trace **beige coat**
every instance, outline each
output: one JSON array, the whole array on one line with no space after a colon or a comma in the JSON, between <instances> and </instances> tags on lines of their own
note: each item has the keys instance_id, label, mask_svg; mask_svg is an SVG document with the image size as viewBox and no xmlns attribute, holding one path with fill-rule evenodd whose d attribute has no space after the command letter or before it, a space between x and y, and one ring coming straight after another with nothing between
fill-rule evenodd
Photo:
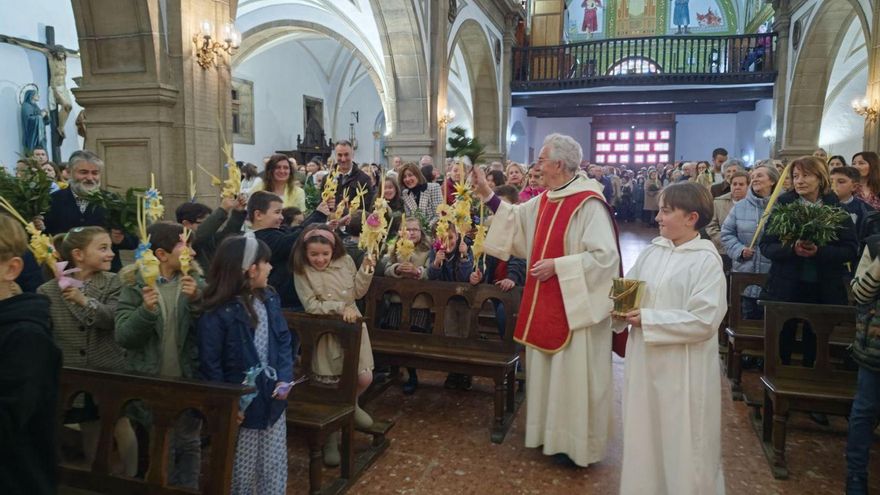
<instances>
[{"instance_id":1,"label":"beige coat","mask_svg":"<svg viewBox=\"0 0 880 495\"><path fill-rule=\"evenodd\" d=\"M427 280L428 266L430 250L421 251L415 250L412 256L411 263L416 266L423 268L419 280ZM396 257L386 256L382 263L386 267L384 273L385 277L402 278L395 270L401 264L396 261ZM420 294L414 299L412 309L430 309L432 306L430 297L425 294ZM389 300L393 303L400 303L400 297L396 294L392 293Z\"/></svg>"},{"instance_id":2,"label":"beige coat","mask_svg":"<svg viewBox=\"0 0 880 495\"><path fill-rule=\"evenodd\" d=\"M729 192L714 199L714 209L712 218L705 229L706 233L716 247L719 253L726 253L721 243L720 232L721 226L729 214L734 204Z\"/></svg>"},{"instance_id":3,"label":"beige coat","mask_svg":"<svg viewBox=\"0 0 880 495\"><path fill-rule=\"evenodd\" d=\"M366 295L373 276L356 268L353 260L348 254L330 262L326 269L320 271L309 266L305 267L304 274L294 274L295 289L307 313L321 315L342 315L346 307L355 306L355 301ZM338 341L334 337L320 340L317 347L312 370L320 377L333 377L342 374L343 356ZM372 370L374 364L369 337L364 323L362 330L359 366L359 372Z\"/></svg>"}]
</instances>

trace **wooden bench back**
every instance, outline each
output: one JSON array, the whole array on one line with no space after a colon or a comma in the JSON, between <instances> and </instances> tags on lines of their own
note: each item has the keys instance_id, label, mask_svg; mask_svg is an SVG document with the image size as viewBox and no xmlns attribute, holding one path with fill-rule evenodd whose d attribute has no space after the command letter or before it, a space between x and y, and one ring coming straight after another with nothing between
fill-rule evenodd
<instances>
[{"instance_id":1,"label":"wooden bench back","mask_svg":"<svg viewBox=\"0 0 880 495\"><path fill-rule=\"evenodd\" d=\"M769 379L779 378L784 379L794 379L827 385L848 384L855 384L856 372L842 369L832 362L832 347L850 344L855 337L856 308L851 306L792 303L772 301L760 301L765 309L765 351L764 376ZM816 336L816 360L813 368L805 368L798 364L782 365L779 355L779 337L784 324L791 319L798 319L809 323Z\"/></svg>"},{"instance_id":2,"label":"wooden bench back","mask_svg":"<svg viewBox=\"0 0 880 495\"><path fill-rule=\"evenodd\" d=\"M735 333L754 334L758 335L762 334L764 326L763 320L753 320L743 319L742 310L742 295L746 288L750 286L759 286L764 287L768 275L761 273L735 272L730 272L728 315L728 325Z\"/></svg>"},{"instance_id":3,"label":"wooden bench back","mask_svg":"<svg viewBox=\"0 0 880 495\"><path fill-rule=\"evenodd\" d=\"M296 402L354 405L357 396L356 381L358 369L362 322L351 324L343 321L339 315L310 315L305 313L285 311L284 316L290 329L298 334L300 341L300 356L294 368L296 379L307 373L309 380L294 387L289 399ZM313 362L318 343L324 335L336 337L344 354L342 376L337 385L327 385L317 382L314 377Z\"/></svg>"},{"instance_id":4,"label":"wooden bench back","mask_svg":"<svg viewBox=\"0 0 880 495\"><path fill-rule=\"evenodd\" d=\"M238 429L237 416L240 396L254 390L250 387L185 379L162 378L138 374L126 374L110 371L64 367L60 377L58 424L61 429L66 410L80 392L91 395L98 407L100 416L100 430L96 457L90 470L76 469L62 462L59 468L61 485L106 493L140 493L163 494L195 493L178 487L167 486L169 467L168 449L174 424L180 414L189 409L198 410L206 420L202 424L202 434L211 436L210 457L207 461L207 469L202 474L202 493L230 493L232 470ZM128 402L136 399L142 401L144 408L152 413L149 444L150 465L144 480L111 474L110 460L114 439L114 428Z\"/></svg>"},{"instance_id":5,"label":"wooden bench back","mask_svg":"<svg viewBox=\"0 0 880 495\"><path fill-rule=\"evenodd\" d=\"M517 287L508 292L504 292L494 285L485 284L471 285L467 283L398 279L387 277L375 277L366 298L366 309L368 329L372 340L387 339L391 341L422 343L433 345L446 345L479 350L514 352L516 347L513 337L523 289ZM503 340L496 336L488 340L479 330L479 314L485 302L495 298L503 304L506 322ZM446 336L444 316L449 301L460 296L466 301L469 308L468 329L466 337ZM410 316L413 303L417 296L426 294L432 302L430 310L435 316L431 334L416 333L411 331ZM399 296L402 307L400 328L393 330L381 328L382 310L384 297L393 293Z\"/></svg>"}]
</instances>

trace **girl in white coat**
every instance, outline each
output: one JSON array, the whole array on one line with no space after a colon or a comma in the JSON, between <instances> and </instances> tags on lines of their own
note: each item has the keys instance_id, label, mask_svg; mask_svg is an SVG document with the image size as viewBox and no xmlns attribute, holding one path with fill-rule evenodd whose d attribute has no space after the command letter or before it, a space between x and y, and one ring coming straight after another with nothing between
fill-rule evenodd
<instances>
[{"instance_id":1,"label":"girl in white coat","mask_svg":"<svg viewBox=\"0 0 880 495\"><path fill-rule=\"evenodd\" d=\"M726 310L726 285L720 257L711 241L700 238L699 232L712 218L713 199L706 188L694 183L678 183L669 186L661 193L657 218L661 233L639 257L635 265L627 274L627 278L645 281L647 286L640 308L625 314L625 323L631 326L626 352L624 407L624 447L620 494L693 495L724 494L724 482L721 461L721 397L718 357L717 330Z\"/></svg>"}]
</instances>

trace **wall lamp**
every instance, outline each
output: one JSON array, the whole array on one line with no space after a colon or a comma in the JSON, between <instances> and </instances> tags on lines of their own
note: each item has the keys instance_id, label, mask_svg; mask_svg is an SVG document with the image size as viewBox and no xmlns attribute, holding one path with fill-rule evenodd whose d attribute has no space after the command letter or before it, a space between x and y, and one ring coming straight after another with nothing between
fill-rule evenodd
<instances>
[{"instance_id":1,"label":"wall lamp","mask_svg":"<svg viewBox=\"0 0 880 495\"><path fill-rule=\"evenodd\" d=\"M200 31L193 36L193 41L195 48L196 61L201 68L206 70L215 65L217 56L226 53L232 55L240 47L241 37L231 22L224 25L223 32L223 40L219 41L215 40L213 34L213 27L210 21L204 20L200 25Z\"/></svg>"},{"instance_id":2,"label":"wall lamp","mask_svg":"<svg viewBox=\"0 0 880 495\"><path fill-rule=\"evenodd\" d=\"M454 120L455 116L455 112L450 109L445 109L441 114L439 118L439 123L441 128L445 128Z\"/></svg>"},{"instance_id":3,"label":"wall lamp","mask_svg":"<svg viewBox=\"0 0 880 495\"><path fill-rule=\"evenodd\" d=\"M865 97L863 98L854 100L851 104L853 111L859 115L862 116L870 122L876 122L880 113L876 105L869 103L869 99Z\"/></svg>"}]
</instances>

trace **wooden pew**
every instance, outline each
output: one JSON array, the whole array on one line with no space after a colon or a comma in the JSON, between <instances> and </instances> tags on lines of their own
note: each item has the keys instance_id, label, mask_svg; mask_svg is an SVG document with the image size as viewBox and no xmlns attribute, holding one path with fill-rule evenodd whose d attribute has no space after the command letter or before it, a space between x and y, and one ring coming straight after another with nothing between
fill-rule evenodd
<instances>
[{"instance_id":1,"label":"wooden pew","mask_svg":"<svg viewBox=\"0 0 880 495\"><path fill-rule=\"evenodd\" d=\"M91 395L98 407L100 415L100 430L96 457L92 465L86 469L61 461L59 465L59 482L62 486L105 493L140 494L185 494L200 493L181 487L168 486L169 460L169 446L175 421L182 412L188 409L198 410L206 419L202 424L202 435L210 435L209 459L202 459L202 471L200 479L201 493L211 494L230 493L232 473L238 427L237 418L240 396L254 390L250 387L183 379L170 379L138 374L126 374L110 371L64 367L60 377L58 418L59 433L63 428L63 419L74 398L81 392ZM110 462L115 425L128 401L139 399L152 415L152 423L149 433L149 468L144 479L131 478L111 473Z\"/></svg>"},{"instance_id":2,"label":"wooden pew","mask_svg":"<svg viewBox=\"0 0 880 495\"><path fill-rule=\"evenodd\" d=\"M729 324L729 319L730 309L728 306L728 310L718 328L718 335L719 353L724 361L725 359L726 361L728 340L726 330ZM731 289L730 284L730 276L732 268L732 262L728 255L722 253L721 255L723 271L725 279L728 281L727 288L727 298L730 299L730 293Z\"/></svg>"},{"instance_id":3,"label":"wooden pew","mask_svg":"<svg viewBox=\"0 0 880 495\"><path fill-rule=\"evenodd\" d=\"M374 436L371 448L355 458L353 446L354 413L357 396L357 382L359 353L361 338L361 322L354 324L345 323L339 316L320 316L286 311L284 315L291 330L298 333L302 351L295 367L295 376L309 375L310 379L294 388L288 400L287 421L290 427L288 431L299 430L306 436L309 450L309 493L326 495L344 493L390 444L384 436L391 425L379 422L368 432ZM344 352L342 376L336 385L324 385L313 379L312 363L316 347L321 337L327 335L335 336ZM329 435L336 431L341 431L341 476L325 486L322 479L323 459L323 447Z\"/></svg>"},{"instance_id":4,"label":"wooden pew","mask_svg":"<svg viewBox=\"0 0 880 495\"><path fill-rule=\"evenodd\" d=\"M742 294L747 287L752 285L763 286L766 281L767 275L758 273L731 272L728 292L729 296L728 313L728 325L726 329L727 341L727 376L730 382L732 399L739 401L743 400L741 381L742 373L742 354L747 351L757 354L763 352L764 344L764 320L745 320L742 316Z\"/></svg>"},{"instance_id":5,"label":"wooden pew","mask_svg":"<svg viewBox=\"0 0 880 495\"><path fill-rule=\"evenodd\" d=\"M411 280L377 277L373 281L366 299L368 329L377 365L420 368L492 378L495 384L493 422L491 428L491 440L496 443L502 442L523 398L515 389L515 371L519 358L518 347L513 337L522 289L516 288L506 293L494 286L486 284L473 285L462 283ZM469 308L469 323L465 337L446 336L444 316L449 301L456 297L464 298ZM427 294L432 300L433 325L432 334L413 332L410 327L410 313L413 302L419 294ZM499 336L496 328L482 326L480 314L484 303L494 298L503 303L506 321L503 339ZM402 307L400 329L381 329L383 303L386 293L399 295Z\"/></svg>"},{"instance_id":6,"label":"wooden pew","mask_svg":"<svg viewBox=\"0 0 880 495\"><path fill-rule=\"evenodd\" d=\"M755 424L756 430L760 430L764 450L775 478L782 479L789 477L785 458L786 424L790 412L797 411L841 415L849 414L855 393L857 370L841 366L834 354L846 343L852 343L855 332L856 308L850 306L803 304L761 301L765 309L765 329L764 372L761 379L764 389L764 400L761 424ZM779 336L785 322L792 319L799 319L809 322L816 337L817 344L816 360L813 368L805 368L797 364L783 365L779 356Z\"/></svg>"}]
</instances>

